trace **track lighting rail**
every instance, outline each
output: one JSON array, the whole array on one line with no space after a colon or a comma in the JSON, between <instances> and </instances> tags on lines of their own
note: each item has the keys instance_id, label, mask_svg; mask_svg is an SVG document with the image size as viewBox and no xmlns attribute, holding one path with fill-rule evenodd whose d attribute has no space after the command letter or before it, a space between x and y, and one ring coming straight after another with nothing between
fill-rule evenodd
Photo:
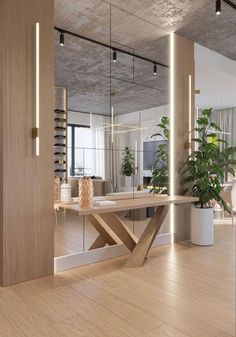
<instances>
[{"instance_id":1,"label":"track lighting rail","mask_svg":"<svg viewBox=\"0 0 236 337\"><path fill-rule=\"evenodd\" d=\"M224 2L236 10L236 4L229 0L223 0Z\"/></svg>"},{"instance_id":2,"label":"track lighting rail","mask_svg":"<svg viewBox=\"0 0 236 337\"><path fill-rule=\"evenodd\" d=\"M151 59L147 58L119 48L115 47L113 47L105 43L92 39L76 33L60 28L55 26L54 29L55 30L59 32L61 34L68 34L68 35L76 37L92 43L103 46L104 47L117 52L120 52L127 55L143 60L158 66L166 68L169 68L169 66L167 65Z\"/></svg>"},{"instance_id":3,"label":"track lighting rail","mask_svg":"<svg viewBox=\"0 0 236 337\"><path fill-rule=\"evenodd\" d=\"M218 15L220 15L222 11L221 6L221 1L225 2L227 4L231 7L236 10L236 4L229 0L216 0L216 15L220 16Z\"/></svg>"}]
</instances>

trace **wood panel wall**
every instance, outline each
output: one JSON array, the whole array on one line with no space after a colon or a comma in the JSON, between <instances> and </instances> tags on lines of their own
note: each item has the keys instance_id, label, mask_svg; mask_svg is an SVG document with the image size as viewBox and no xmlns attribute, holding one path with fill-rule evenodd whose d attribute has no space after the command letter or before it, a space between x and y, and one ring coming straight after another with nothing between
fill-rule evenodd
<instances>
[{"instance_id":1,"label":"wood panel wall","mask_svg":"<svg viewBox=\"0 0 236 337\"><path fill-rule=\"evenodd\" d=\"M175 194L181 194L182 190L180 169L183 163L186 159L189 153L188 146L189 138L189 75L192 75L192 90L191 94L192 110L192 123L191 128L194 128L195 110L195 73L194 50L194 42L175 34L174 43L175 57L174 55L175 69L174 78L175 80L174 85L175 95L174 99L175 103L174 105L175 121ZM190 232L190 207L175 207L175 239L176 241L188 239Z\"/></svg>"},{"instance_id":2,"label":"wood panel wall","mask_svg":"<svg viewBox=\"0 0 236 337\"><path fill-rule=\"evenodd\" d=\"M1 43L0 48L0 124L1 131L0 141L0 283L4 286L48 275L53 273L54 228L53 205L53 120L54 98L53 49L54 44L53 17L53 0L0 0ZM40 157L35 157L32 136L32 131L35 121L35 21L40 21L40 105Z\"/></svg>"}]
</instances>

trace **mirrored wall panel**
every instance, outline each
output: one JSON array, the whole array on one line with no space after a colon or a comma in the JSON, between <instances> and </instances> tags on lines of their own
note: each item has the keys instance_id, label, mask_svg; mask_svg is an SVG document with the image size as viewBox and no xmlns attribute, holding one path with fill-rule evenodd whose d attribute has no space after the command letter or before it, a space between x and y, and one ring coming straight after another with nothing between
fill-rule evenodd
<instances>
[{"instance_id":1,"label":"mirrored wall panel","mask_svg":"<svg viewBox=\"0 0 236 337\"><path fill-rule=\"evenodd\" d=\"M78 0L62 1L55 2L55 86L67 89L67 154L66 181L60 181L58 196L60 200L61 184L67 184L71 190L72 202L78 203L79 179L85 176L92 179L94 202L123 200L150 197L169 193L169 37L168 33L137 17L101 1L96 0L91 2ZM56 209L57 223L55 231L55 257L82 252L120 243L113 240L102 243L97 225L88 217L80 216L72 210L65 209L61 206ZM140 207L139 209L124 211L117 214L119 218L135 236L139 237L155 211L154 207ZM168 216L159 233L166 233L170 231Z\"/></svg>"}]
</instances>

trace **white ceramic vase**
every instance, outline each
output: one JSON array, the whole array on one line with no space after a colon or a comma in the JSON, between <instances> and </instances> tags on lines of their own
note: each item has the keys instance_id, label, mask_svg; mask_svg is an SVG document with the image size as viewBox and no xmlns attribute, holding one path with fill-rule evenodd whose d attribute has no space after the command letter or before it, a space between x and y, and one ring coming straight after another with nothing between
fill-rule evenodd
<instances>
[{"instance_id":1,"label":"white ceramic vase","mask_svg":"<svg viewBox=\"0 0 236 337\"><path fill-rule=\"evenodd\" d=\"M213 245L214 243L214 231L213 212L213 208L204 208L194 207L194 205L191 209L191 241L193 244L206 246L204 245Z\"/></svg>"},{"instance_id":2,"label":"white ceramic vase","mask_svg":"<svg viewBox=\"0 0 236 337\"><path fill-rule=\"evenodd\" d=\"M71 200L71 185L68 183L63 183L62 185L61 183L60 194L60 201L63 202L70 202Z\"/></svg>"}]
</instances>

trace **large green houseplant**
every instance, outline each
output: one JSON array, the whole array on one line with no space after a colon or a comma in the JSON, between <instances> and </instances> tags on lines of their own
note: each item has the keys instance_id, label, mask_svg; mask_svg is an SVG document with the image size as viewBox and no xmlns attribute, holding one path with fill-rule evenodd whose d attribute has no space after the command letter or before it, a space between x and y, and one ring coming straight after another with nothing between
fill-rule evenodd
<instances>
[{"instance_id":1,"label":"large green houseplant","mask_svg":"<svg viewBox=\"0 0 236 337\"><path fill-rule=\"evenodd\" d=\"M169 187L169 116L162 116L160 123L156 125L158 128L158 132L153 134L150 138L161 137L163 141L164 139L164 143L159 145L156 153L156 157L153 165L152 174L151 185L153 186L150 193L155 193L164 194L168 193ZM161 162L161 167L157 165Z\"/></svg>"},{"instance_id":2,"label":"large green houseplant","mask_svg":"<svg viewBox=\"0 0 236 337\"><path fill-rule=\"evenodd\" d=\"M197 136L192 140L196 148L188 158L183 167L183 178L182 182L184 187L184 192L193 196L198 197L199 201L195 202L195 208L192 209L192 230L199 239L192 239L192 243L205 244L210 244L214 242L213 233L213 212L212 205L215 201L221 205L224 209L228 209L227 203L221 198L222 184L225 172L230 172L234 177L234 170L232 166L235 162L232 155L236 152L236 147L228 147L227 142L220 138L221 130L217 124L211 120L212 109L204 109L201 115L197 120L197 125L193 130ZM199 232L202 225L202 231L207 232L206 227L209 226L208 234L212 236L210 240L204 240L204 234ZM219 144L224 143L224 149L220 150Z\"/></svg>"}]
</instances>

